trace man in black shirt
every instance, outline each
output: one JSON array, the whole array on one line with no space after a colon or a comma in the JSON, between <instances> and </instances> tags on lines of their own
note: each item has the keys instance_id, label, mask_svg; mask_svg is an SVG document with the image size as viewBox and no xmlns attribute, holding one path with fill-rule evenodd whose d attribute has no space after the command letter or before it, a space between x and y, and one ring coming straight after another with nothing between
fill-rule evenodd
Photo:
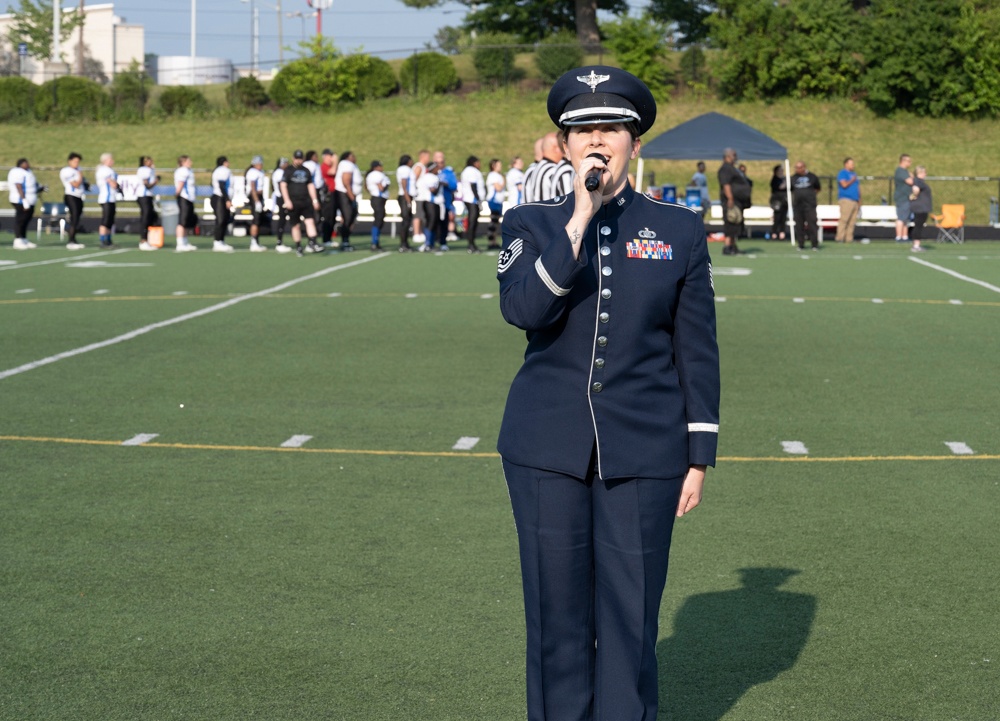
<instances>
[{"instance_id":1,"label":"man in black shirt","mask_svg":"<svg viewBox=\"0 0 1000 721\"><path fill-rule=\"evenodd\" d=\"M293 162L286 169L280 185L283 202L291 228L292 237L295 242L297 255L301 257L303 253L301 242L301 230L300 223L304 223L308 239L308 250L312 253L321 253L325 250L316 243L317 232L315 218L320 206L312 171L303 165L304 151L296 150L293 156Z\"/></svg>"},{"instance_id":2,"label":"man in black shirt","mask_svg":"<svg viewBox=\"0 0 1000 721\"><path fill-rule=\"evenodd\" d=\"M720 199L722 203L725 240L724 255L739 254L736 241L743 224L742 210L750 206L751 189L746 177L739 170L734 164L738 157L736 150L727 147L724 151L724 161L718 172L718 180L720 187Z\"/></svg>"},{"instance_id":3,"label":"man in black shirt","mask_svg":"<svg viewBox=\"0 0 1000 721\"><path fill-rule=\"evenodd\" d=\"M796 229L796 241L800 250L804 250L806 238L810 237L812 250L818 251L817 205L818 192L821 186L817 176L807 170L804 161L797 161L795 165L795 172L790 179L792 191L792 206Z\"/></svg>"}]
</instances>

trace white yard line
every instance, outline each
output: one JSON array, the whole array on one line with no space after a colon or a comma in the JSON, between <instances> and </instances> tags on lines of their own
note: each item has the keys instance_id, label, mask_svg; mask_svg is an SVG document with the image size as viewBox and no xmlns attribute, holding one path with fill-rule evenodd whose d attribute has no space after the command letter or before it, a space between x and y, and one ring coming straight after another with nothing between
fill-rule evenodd
<instances>
[{"instance_id":1,"label":"white yard line","mask_svg":"<svg viewBox=\"0 0 1000 721\"><path fill-rule=\"evenodd\" d=\"M947 274L958 279L975 284L997 293L1000 293L1000 287L991 284L962 274L944 267L928 262L922 259L910 256L909 260L919 264Z\"/></svg>"},{"instance_id":2,"label":"white yard line","mask_svg":"<svg viewBox=\"0 0 1000 721\"><path fill-rule=\"evenodd\" d=\"M174 325L219 311L249 300L280 292L303 282L316 279L336 271L352 267L385 257L391 257L391 254L377 254L366 258L341 265L332 266L299 278L259 291L239 296L206 308L145 326L109 339L77 348L31 362L0 372L0 380L42 367L46 365L130 340L156 330Z\"/></svg>"},{"instance_id":3,"label":"white yard line","mask_svg":"<svg viewBox=\"0 0 1000 721\"><path fill-rule=\"evenodd\" d=\"M104 256L129 252L129 248L99 252L86 255L79 255L69 256L51 260L0 266L0 271L20 269L52 264L77 262L84 259L89 259Z\"/></svg>"}]
</instances>

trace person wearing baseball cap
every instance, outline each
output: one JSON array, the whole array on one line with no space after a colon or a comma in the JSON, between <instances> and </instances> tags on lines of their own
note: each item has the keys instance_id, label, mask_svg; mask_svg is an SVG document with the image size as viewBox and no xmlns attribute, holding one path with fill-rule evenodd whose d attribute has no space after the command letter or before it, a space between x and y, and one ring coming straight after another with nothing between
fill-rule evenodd
<instances>
[{"instance_id":1,"label":"person wearing baseball cap","mask_svg":"<svg viewBox=\"0 0 1000 721\"><path fill-rule=\"evenodd\" d=\"M715 465L719 418L719 367L711 267L703 221L696 212L636 193L628 181L629 163L639 155L642 135L654 125L657 104L644 82L617 67L587 66L565 73L551 88L546 109L561 135L575 173L571 194L510 209L502 222L503 245L497 261L501 311L506 321L527 332L527 351L508 395L498 443L518 533L527 631L527 716L530 721L594 718L634 721L656 719L658 705L657 628L673 523L699 505L707 466Z\"/></svg>"}]
</instances>

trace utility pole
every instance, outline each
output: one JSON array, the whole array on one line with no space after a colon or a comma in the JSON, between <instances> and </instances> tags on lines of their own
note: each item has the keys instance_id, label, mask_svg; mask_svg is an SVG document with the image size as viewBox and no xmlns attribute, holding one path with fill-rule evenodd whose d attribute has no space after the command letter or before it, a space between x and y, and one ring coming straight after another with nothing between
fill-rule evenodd
<instances>
[{"instance_id":1,"label":"utility pole","mask_svg":"<svg viewBox=\"0 0 1000 721\"><path fill-rule=\"evenodd\" d=\"M53 37L51 62L56 63L60 62L61 48L60 40L61 36L61 0L53 0Z\"/></svg>"},{"instance_id":2,"label":"utility pole","mask_svg":"<svg viewBox=\"0 0 1000 721\"><path fill-rule=\"evenodd\" d=\"M85 19L84 0L79 0L79 12L81 20L78 31L77 66L77 73L80 77L84 75L84 31Z\"/></svg>"}]
</instances>

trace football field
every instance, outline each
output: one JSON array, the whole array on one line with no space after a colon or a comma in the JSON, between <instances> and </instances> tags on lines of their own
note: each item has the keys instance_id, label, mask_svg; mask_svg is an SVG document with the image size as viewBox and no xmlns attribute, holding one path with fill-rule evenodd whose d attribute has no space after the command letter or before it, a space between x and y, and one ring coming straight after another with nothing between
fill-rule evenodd
<instances>
[{"instance_id":1,"label":"football field","mask_svg":"<svg viewBox=\"0 0 1000 721\"><path fill-rule=\"evenodd\" d=\"M29 252L0 251L0 720L156 720L519 721L524 718L523 618L515 529L495 447L506 391L524 353L524 334L504 323L497 308L496 255L367 253L292 255L237 253L103 250L87 235L88 249L73 253L54 243ZM787 245L744 241L746 256L727 257L712 243L723 384L719 464L709 472L703 506L677 524L660 624L661 719L676 721L981 721L1000 718L1000 243L934 244L917 258L896 243L827 245L819 253L798 253Z\"/></svg>"}]
</instances>

